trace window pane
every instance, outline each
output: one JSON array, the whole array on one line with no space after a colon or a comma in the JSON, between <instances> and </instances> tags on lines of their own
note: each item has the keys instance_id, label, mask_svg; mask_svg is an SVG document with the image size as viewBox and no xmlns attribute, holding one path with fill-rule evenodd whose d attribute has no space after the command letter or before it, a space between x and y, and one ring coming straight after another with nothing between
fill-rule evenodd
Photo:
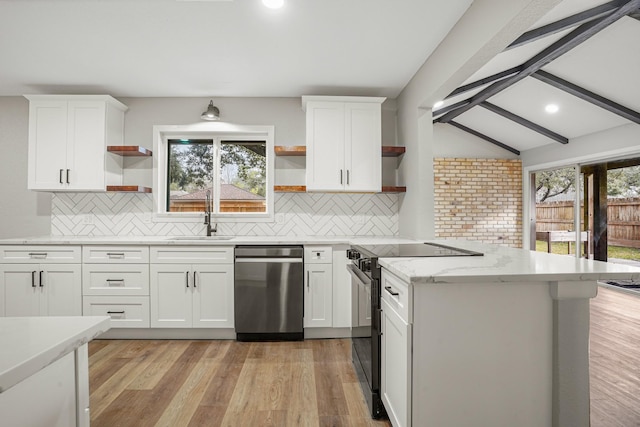
<instances>
[{"instance_id":1,"label":"window pane","mask_svg":"<svg viewBox=\"0 0 640 427\"><path fill-rule=\"evenodd\" d=\"M229 213L245 213L266 212L266 141L222 141L221 147L220 207L218 211Z\"/></svg>"},{"instance_id":2,"label":"window pane","mask_svg":"<svg viewBox=\"0 0 640 427\"><path fill-rule=\"evenodd\" d=\"M212 189L213 181L213 140L170 139L168 145L168 160L167 185L168 191L167 212L204 212L205 205L206 191Z\"/></svg>"}]
</instances>

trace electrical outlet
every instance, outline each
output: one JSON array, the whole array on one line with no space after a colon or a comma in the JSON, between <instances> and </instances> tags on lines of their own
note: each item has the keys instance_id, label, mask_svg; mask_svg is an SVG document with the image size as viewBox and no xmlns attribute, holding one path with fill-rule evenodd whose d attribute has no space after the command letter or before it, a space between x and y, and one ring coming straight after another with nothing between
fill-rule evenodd
<instances>
[{"instance_id":1,"label":"electrical outlet","mask_svg":"<svg viewBox=\"0 0 640 427\"><path fill-rule=\"evenodd\" d=\"M94 222L93 214L89 213L83 216L83 224L88 225L92 225Z\"/></svg>"},{"instance_id":2,"label":"electrical outlet","mask_svg":"<svg viewBox=\"0 0 640 427\"><path fill-rule=\"evenodd\" d=\"M285 220L285 215L282 213L279 213L275 214L275 222L278 224L284 224Z\"/></svg>"}]
</instances>

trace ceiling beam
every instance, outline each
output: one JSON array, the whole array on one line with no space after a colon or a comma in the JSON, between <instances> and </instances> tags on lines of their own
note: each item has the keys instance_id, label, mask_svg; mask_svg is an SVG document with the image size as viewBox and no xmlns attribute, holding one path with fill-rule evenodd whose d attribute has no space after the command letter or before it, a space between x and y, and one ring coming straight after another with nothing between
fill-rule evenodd
<instances>
[{"instance_id":1,"label":"ceiling beam","mask_svg":"<svg viewBox=\"0 0 640 427\"><path fill-rule=\"evenodd\" d=\"M432 112L432 116L438 116L465 105L470 102L471 102L471 98L464 100L458 102L441 108Z\"/></svg>"},{"instance_id":2,"label":"ceiling beam","mask_svg":"<svg viewBox=\"0 0 640 427\"><path fill-rule=\"evenodd\" d=\"M624 4L625 2L621 0L615 0L610 2L590 9L526 32L509 45L505 50L512 49L548 36L602 17L612 12Z\"/></svg>"},{"instance_id":3,"label":"ceiling beam","mask_svg":"<svg viewBox=\"0 0 640 427\"><path fill-rule=\"evenodd\" d=\"M445 99L447 99L461 94L477 88L511 76L516 74L521 71L522 67L521 65L514 67L473 82L459 87L449 94Z\"/></svg>"},{"instance_id":4,"label":"ceiling beam","mask_svg":"<svg viewBox=\"0 0 640 427\"><path fill-rule=\"evenodd\" d=\"M556 76L542 70L538 70L530 76L554 87L564 91L590 103L600 107L610 112L618 115L626 119L634 122L640 124L640 112L637 112L608 99L592 92Z\"/></svg>"},{"instance_id":5,"label":"ceiling beam","mask_svg":"<svg viewBox=\"0 0 640 427\"><path fill-rule=\"evenodd\" d=\"M495 82L472 97L469 103L447 113L438 120L441 122L448 122L463 113L485 101L491 97L537 71L541 68L580 44L603 29L607 27L632 11L636 10L640 5L640 0L629 0L622 6L615 11L604 17L583 24L548 47L523 64L522 71L510 77Z\"/></svg>"},{"instance_id":6,"label":"ceiling beam","mask_svg":"<svg viewBox=\"0 0 640 427\"><path fill-rule=\"evenodd\" d=\"M473 135L484 140L513 153L520 156L520 151L507 145L479 132L469 128L461 124L454 121L450 121L447 123L457 128Z\"/></svg>"},{"instance_id":7,"label":"ceiling beam","mask_svg":"<svg viewBox=\"0 0 640 427\"><path fill-rule=\"evenodd\" d=\"M553 140L562 144L568 144L569 140L565 137L552 131L504 109L498 106L485 101L478 105L517 123L527 128Z\"/></svg>"}]
</instances>

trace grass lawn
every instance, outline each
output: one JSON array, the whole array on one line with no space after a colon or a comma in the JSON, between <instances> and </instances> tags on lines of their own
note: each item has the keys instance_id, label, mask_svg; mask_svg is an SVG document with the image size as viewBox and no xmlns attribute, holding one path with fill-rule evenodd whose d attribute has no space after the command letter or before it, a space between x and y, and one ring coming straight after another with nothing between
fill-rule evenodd
<instances>
[{"instance_id":1,"label":"grass lawn","mask_svg":"<svg viewBox=\"0 0 640 427\"><path fill-rule=\"evenodd\" d=\"M632 260L640 261L640 249L615 246L608 246L608 258L614 258ZM552 242L552 253L557 254L568 254L568 244L565 242ZM536 251L547 252L547 243L543 241L536 241ZM575 245L571 243L571 254L575 254Z\"/></svg>"}]
</instances>

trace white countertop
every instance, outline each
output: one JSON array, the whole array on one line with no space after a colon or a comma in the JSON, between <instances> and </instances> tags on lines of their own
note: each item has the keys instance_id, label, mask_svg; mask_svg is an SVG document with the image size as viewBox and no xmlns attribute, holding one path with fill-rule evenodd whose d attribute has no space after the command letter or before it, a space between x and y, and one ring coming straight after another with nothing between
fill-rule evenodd
<instances>
[{"instance_id":1,"label":"white countertop","mask_svg":"<svg viewBox=\"0 0 640 427\"><path fill-rule=\"evenodd\" d=\"M404 243L413 243L417 241L397 236L271 236L235 236L227 240L183 240L184 236L36 236L38 237L29 237L6 239L0 239L0 245L23 245L27 244L38 245L150 245L167 245L230 246L248 244L295 244L310 245L314 244L325 245L354 244L381 244ZM175 239L175 237L180 237L181 240Z\"/></svg>"},{"instance_id":2,"label":"white countertop","mask_svg":"<svg viewBox=\"0 0 640 427\"><path fill-rule=\"evenodd\" d=\"M110 328L110 318L105 316L85 317L78 316L74 317L12 317L0 318L0 394L21 381L27 378L106 331Z\"/></svg>"},{"instance_id":3,"label":"white countertop","mask_svg":"<svg viewBox=\"0 0 640 427\"><path fill-rule=\"evenodd\" d=\"M432 283L507 282L528 281L590 281L614 279L640 280L640 268L636 267L577 258L566 255L558 255L467 241L450 240L452 241L433 241L438 243L483 253L483 256L420 258L379 258L380 265L404 280L413 284Z\"/></svg>"}]
</instances>

